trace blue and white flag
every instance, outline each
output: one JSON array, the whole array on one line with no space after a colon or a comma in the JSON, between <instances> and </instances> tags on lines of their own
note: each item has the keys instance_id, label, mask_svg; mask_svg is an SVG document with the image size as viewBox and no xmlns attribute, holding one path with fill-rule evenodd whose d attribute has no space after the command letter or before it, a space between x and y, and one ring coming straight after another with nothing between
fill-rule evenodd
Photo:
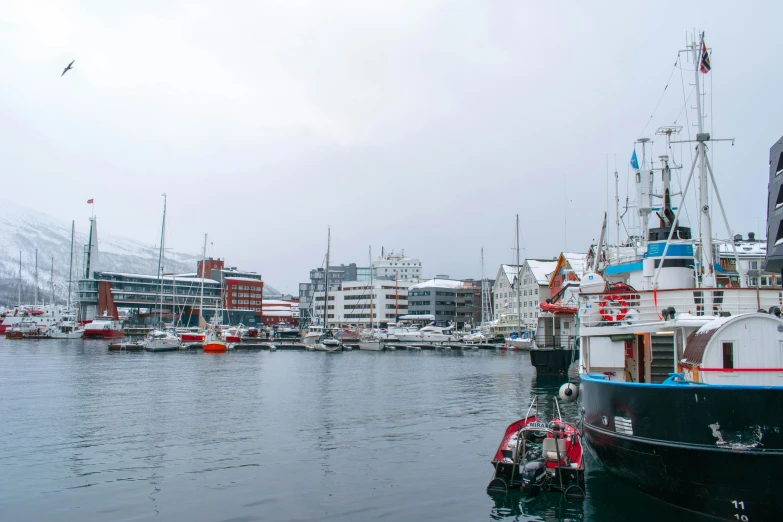
<instances>
[{"instance_id":1,"label":"blue and white flag","mask_svg":"<svg viewBox=\"0 0 783 522\"><path fill-rule=\"evenodd\" d=\"M639 170L639 167L636 153L635 149L634 149L630 162L630 164L634 169Z\"/></svg>"}]
</instances>

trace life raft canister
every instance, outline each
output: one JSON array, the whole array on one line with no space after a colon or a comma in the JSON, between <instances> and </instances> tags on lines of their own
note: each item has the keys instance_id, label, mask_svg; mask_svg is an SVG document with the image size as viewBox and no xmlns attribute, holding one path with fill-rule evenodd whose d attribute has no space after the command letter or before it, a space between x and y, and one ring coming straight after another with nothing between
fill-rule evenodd
<instances>
[{"instance_id":1,"label":"life raft canister","mask_svg":"<svg viewBox=\"0 0 783 522\"><path fill-rule=\"evenodd\" d=\"M619 322L628 314L628 305L626 301L622 296L609 294L605 296L601 301L599 305L599 312L603 320L610 322Z\"/></svg>"}]
</instances>

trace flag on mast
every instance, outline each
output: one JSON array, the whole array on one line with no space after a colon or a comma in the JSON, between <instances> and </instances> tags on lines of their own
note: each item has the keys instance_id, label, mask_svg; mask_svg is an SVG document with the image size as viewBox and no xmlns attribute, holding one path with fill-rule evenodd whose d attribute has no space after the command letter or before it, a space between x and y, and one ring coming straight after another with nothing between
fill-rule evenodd
<instances>
[{"instance_id":1,"label":"flag on mast","mask_svg":"<svg viewBox=\"0 0 783 522\"><path fill-rule=\"evenodd\" d=\"M639 170L638 160L637 157L635 149L634 149L630 162L630 164L634 169Z\"/></svg>"},{"instance_id":2,"label":"flag on mast","mask_svg":"<svg viewBox=\"0 0 783 522\"><path fill-rule=\"evenodd\" d=\"M94 199L92 198L87 200L87 204L92 204L94 203Z\"/></svg>"},{"instance_id":3,"label":"flag on mast","mask_svg":"<svg viewBox=\"0 0 783 522\"><path fill-rule=\"evenodd\" d=\"M702 36L702 45L700 67L700 73L707 74L711 69L710 61L710 57L703 38Z\"/></svg>"}]
</instances>

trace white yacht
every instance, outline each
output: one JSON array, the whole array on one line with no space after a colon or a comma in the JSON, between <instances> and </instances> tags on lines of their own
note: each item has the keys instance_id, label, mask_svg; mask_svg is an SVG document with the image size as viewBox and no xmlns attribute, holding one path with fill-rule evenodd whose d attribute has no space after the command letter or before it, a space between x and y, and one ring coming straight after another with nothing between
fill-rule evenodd
<instances>
[{"instance_id":1,"label":"white yacht","mask_svg":"<svg viewBox=\"0 0 783 522\"><path fill-rule=\"evenodd\" d=\"M402 332L396 333L396 337L402 342L452 342L456 341L456 337L454 333L454 325L445 323L444 321L433 321L419 330L412 332Z\"/></svg>"},{"instance_id":2,"label":"white yacht","mask_svg":"<svg viewBox=\"0 0 783 522\"><path fill-rule=\"evenodd\" d=\"M148 335L141 343L145 350L153 352L164 351L172 351L179 350L182 344L182 342L178 336L174 333L169 331L159 329L155 329L148 334Z\"/></svg>"}]
</instances>

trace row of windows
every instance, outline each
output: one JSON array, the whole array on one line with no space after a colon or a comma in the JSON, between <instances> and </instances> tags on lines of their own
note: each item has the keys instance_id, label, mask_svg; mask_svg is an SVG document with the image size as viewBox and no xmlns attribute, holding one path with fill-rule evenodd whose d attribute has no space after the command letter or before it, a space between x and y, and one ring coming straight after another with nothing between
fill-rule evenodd
<instances>
[{"instance_id":1,"label":"row of windows","mask_svg":"<svg viewBox=\"0 0 783 522\"><path fill-rule=\"evenodd\" d=\"M409 297L424 296L429 296L431 295L430 291L410 291L408 294Z\"/></svg>"},{"instance_id":2,"label":"row of windows","mask_svg":"<svg viewBox=\"0 0 783 522\"><path fill-rule=\"evenodd\" d=\"M233 289L238 290L256 290L261 291L261 287L260 285L256 286L240 285L233 285L229 284Z\"/></svg>"},{"instance_id":3,"label":"row of windows","mask_svg":"<svg viewBox=\"0 0 783 522\"><path fill-rule=\"evenodd\" d=\"M235 305L239 304L240 305L261 305L263 301L259 300L237 300L235 299L230 302Z\"/></svg>"}]
</instances>

